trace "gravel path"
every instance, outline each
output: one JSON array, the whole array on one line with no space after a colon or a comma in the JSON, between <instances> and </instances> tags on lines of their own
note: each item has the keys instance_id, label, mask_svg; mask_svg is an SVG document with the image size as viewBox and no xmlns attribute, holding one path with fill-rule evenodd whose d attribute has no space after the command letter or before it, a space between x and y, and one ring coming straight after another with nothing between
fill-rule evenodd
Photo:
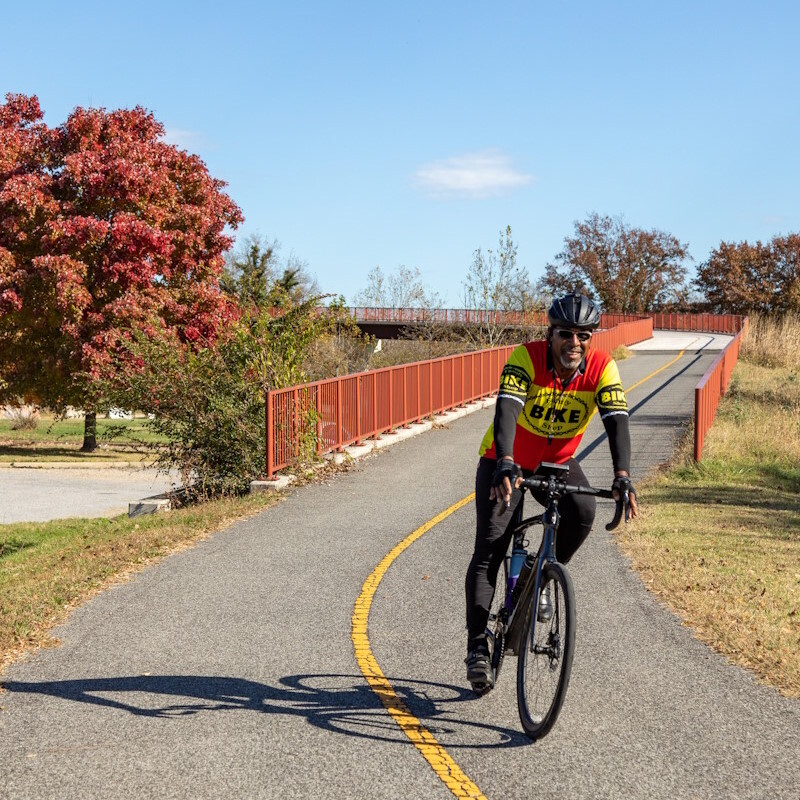
<instances>
[{"instance_id":1,"label":"gravel path","mask_svg":"<svg viewBox=\"0 0 800 800\"><path fill-rule=\"evenodd\" d=\"M25 521L42 521L70 517L110 517L128 511L128 504L171 489L171 479L153 470L109 466L96 469L72 468L22 468L0 467L0 524Z\"/></svg>"}]
</instances>

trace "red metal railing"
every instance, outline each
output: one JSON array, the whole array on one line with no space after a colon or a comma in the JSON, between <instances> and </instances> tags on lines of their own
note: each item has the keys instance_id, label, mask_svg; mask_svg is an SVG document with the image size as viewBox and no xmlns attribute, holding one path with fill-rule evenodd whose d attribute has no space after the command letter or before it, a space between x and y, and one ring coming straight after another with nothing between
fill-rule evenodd
<instances>
[{"instance_id":1,"label":"red metal railing","mask_svg":"<svg viewBox=\"0 0 800 800\"><path fill-rule=\"evenodd\" d=\"M513 326L523 325L544 327L548 325L547 313L543 311L520 312L516 311L494 311L470 309L382 308L378 307L352 307L348 310L357 322L379 322L407 324L428 322L469 325L474 324L493 324ZM637 314L603 314L601 320L601 328L611 328L623 322L645 318L649 315Z\"/></svg>"},{"instance_id":2,"label":"red metal railing","mask_svg":"<svg viewBox=\"0 0 800 800\"><path fill-rule=\"evenodd\" d=\"M341 450L345 447L413 423L495 393L503 367L514 346L509 346L451 356L349 375L268 392L266 404L266 463L268 479L297 458L304 444L318 454Z\"/></svg>"},{"instance_id":3,"label":"red metal railing","mask_svg":"<svg viewBox=\"0 0 800 800\"><path fill-rule=\"evenodd\" d=\"M496 393L501 371L514 345L462 354L344 376L268 392L266 406L266 465L268 478L297 459L302 448L321 455L379 435ZM631 320L608 330L597 331L591 345L608 353L621 344L631 344L652 337L652 320L648 318Z\"/></svg>"},{"instance_id":4,"label":"red metal railing","mask_svg":"<svg viewBox=\"0 0 800 800\"><path fill-rule=\"evenodd\" d=\"M506 325L547 325L547 316L545 312L492 311L475 309L440 309L406 308L356 307L348 309L357 322L417 323L428 322L455 324L477 324L486 323Z\"/></svg>"},{"instance_id":5,"label":"red metal railing","mask_svg":"<svg viewBox=\"0 0 800 800\"><path fill-rule=\"evenodd\" d=\"M546 312L491 311L470 309L436 309L352 307L348 309L357 322L375 322L398 323L430 322L460 324L474 324L487 323L512 325L548 325ZM653 319L653 329L678 330L734 334L741 330L743 317L738 315L675 313L653 313L633 314L609 313L602 316L601 327L607 329L628 321L646 318Z\"/></svg>"},{"instance_id":6,"label":"red metal railing","mask_svg":"<svg viewBox=\"0 0 800 800\"><path fill-rule=\"evenodd\" d=\"M732 372L737 363L741 343L748 330L749 321L747 317L739 317L740 327L738 332L709 368L695 389L695 424L694 457L697 462L701 460L705 437L713 422L721 399L728 387Z\"/></svg>"},{"instance_id":7,"label":"red metal railing","mask_svg":"<svg viewBox=\"0 0 800 800\"><path fill-rule=\"evenodd\" d=\"M653 320L648 317L637 319L632 319L627 315L627 321L622 321L611 327L597 331L592 338L592 347L611 354L614 349L622 345L631 345L652 338L653 332ZM606 321L609 317L618 316L622 317L626 315L603 315L604 328Z\"/></svg>"},{"instance_id":8,"label":"red metal railing","mask_svg":"<svg viewBox=\"0 0 800 800\"><path fill-rule=\"evenodd\" d=\"M744 324L745 317L738 315L706 314L671 313L655 313L650 315L653 319L653 329L674 330L679 330L731 334L735 334L739 332Z\"/></svg>"},{"instance_id":9,"label":"red metal railing","mask_svg":"<svg viewBox=\"0 0 800 800\"><path fill-rule=\"evenodd\" d=\"M268 392L266 400L266 465L268 478L297 459L303 449L322 455L402 427L495 393L503 367L514 346L468 353L345 376ZM594 334L591 346L606 352L651 338L654 327L679 330L739 333L716 361L696 389L695 436L695 458L699 461L703 439L713 420L720 398L727 386L738 356L739 344L747 328L747 318L721 315L604 315L603 324L620 323Z\"/></svg>"}]
</instances>

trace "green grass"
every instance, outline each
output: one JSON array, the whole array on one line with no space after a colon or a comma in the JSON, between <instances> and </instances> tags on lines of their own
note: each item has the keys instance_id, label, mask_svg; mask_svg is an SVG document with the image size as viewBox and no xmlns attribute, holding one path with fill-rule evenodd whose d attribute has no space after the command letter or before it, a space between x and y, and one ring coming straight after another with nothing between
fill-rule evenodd
<instances>
[{"instance_id":1,"label":"green grass","mask_svg":"<svg viewBox=\"0 0 800 800\"><path fill-rule=\"evenodd\" d=\"M111 460L141 461L145 456L145 450L165 440L152 431L146 418L123 420L98 418L97 426L98 449L92 453L80 453L84 434L84 419L58 419L43 416L34 430L13 430L11 420L0 419L0 463L39 461L100 462Z\"/></svg>"},{"instance_id":2,"label":"green grass","mask_svg":"<svg viewBox=\"0 0 800 800\"><path fill-rule=\"evenodd\" d=\"M0 442L34 444L45 442L61 442L65 444L82 444L84 429L84 418L60 419L43 415L37 426L34 430L12 430L12 420L0 419ZM124 443L133 443L139 441L156 442L161 439L149 429L148 418L120 419L97 418L97 431L98 439L107 440L118 440Z\"/></svg>"}]
</instances>

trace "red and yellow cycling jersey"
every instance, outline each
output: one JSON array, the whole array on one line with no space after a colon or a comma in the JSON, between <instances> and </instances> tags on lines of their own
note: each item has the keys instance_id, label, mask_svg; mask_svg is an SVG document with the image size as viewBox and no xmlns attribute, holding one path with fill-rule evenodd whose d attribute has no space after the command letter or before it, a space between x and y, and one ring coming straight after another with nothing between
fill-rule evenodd
<instances>
[{"instance_id":1,"label":"red and yellow cycling jersey","mask_svg":"<svg viewBox=\"0 0 800 800\"><path fill-rule=\"evenodd\" d=\"M607 354L590 348L581 367L563 387L549 361L549 346L547 340L525 343L513 351L502 371L498 399L509 398L522 406L516 425L513 460L525 469L535 470L542 461L564 463L574 454L592 415L597 408L603 418L616 414L627 414L627 405L616 362ZM479 455L496 459L493 422L482 440Z\"/></svg>"}]
</instances>

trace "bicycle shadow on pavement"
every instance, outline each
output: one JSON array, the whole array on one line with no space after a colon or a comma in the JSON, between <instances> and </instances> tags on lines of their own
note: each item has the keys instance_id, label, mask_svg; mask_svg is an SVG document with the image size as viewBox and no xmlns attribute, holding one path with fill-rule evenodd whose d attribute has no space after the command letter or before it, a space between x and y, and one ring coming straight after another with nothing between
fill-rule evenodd
<instances>
[{"instance_id":1,"label":"bicycle shadow on pavement","mask_svg":"<svg viewBox=\"0 0 800 800\"><path fill-rule=\"evenodd\" d=\"M2 681L0 687L11 693L44 695L121 711L142 717L177 718L212 711L246 711L302 717L316 727L343 735L407 744L411 742L385 710L379 699L360 675L326 674L307 674L282 677L276 686L239 678L195 675L148 675L36 682ZM457 718L451 711L453 705L474 699L472 692L464 688L440 683L402 679L389 679L397 696L445 748L484 749L516 747L530 744L530 740L518 731L494 725Z\"/></svg>"}]
</instances>

